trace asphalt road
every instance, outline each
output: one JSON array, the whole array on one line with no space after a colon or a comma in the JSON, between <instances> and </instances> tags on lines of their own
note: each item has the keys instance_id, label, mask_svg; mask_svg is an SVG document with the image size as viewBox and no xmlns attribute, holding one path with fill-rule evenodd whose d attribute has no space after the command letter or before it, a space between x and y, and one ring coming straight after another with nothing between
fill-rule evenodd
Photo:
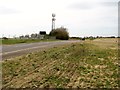
<instances>
[{"instance_id":1,"label":"asphalt road","mask_svg":"<svg viewBox=\"0 0 120 90\"><path fill-rule=\"evenodd\" d=\"M79 42L81 41L79 40L74 41L76 40L70 40L68 41L61 41L47 42L41 42L26 44L27 43L22 44L8 45L4 45L0 46L0 60L10 59L11 58L22 55L30 53L35 51L47 49L45 48L51 48L52 47L61 45L70 43Z\"/></svg>"}]
</instances>

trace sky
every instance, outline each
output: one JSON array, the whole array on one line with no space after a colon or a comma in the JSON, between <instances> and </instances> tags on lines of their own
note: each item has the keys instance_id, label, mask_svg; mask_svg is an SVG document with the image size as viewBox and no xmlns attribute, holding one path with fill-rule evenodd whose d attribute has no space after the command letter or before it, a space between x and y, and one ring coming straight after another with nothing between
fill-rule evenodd
<instances>
[{"instance_id":1,"label":"sky","mask_svg":"<svg viewBox=\"0 0 120 90\"><path fill-rule=\"evenodd\" d=\"M39 33L39 31L45 31L49 34L50 30L51 32L52 17L52 13L55 13L56 15L56 20L55 22L56 28L63 27L67 28L68 31L70 36L73 37L95 36L118 36L118 4L119 0L0 0L0 37L4 36L9 37L17 37L21 35L23 35L35 33Z\"/></svg>"}]
</instances>

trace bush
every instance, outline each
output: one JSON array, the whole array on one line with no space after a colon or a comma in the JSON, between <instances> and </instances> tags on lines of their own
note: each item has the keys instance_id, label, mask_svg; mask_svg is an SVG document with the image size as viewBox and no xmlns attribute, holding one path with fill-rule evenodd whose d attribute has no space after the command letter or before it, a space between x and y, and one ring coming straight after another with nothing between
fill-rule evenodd
<instances>
[{"instance_id":1,"label":"bush","mask_svg":"<svg viewBox=\"0 0 120 90\"><path fill-rule=\"evenodd\" d=\"M82 38L83 42L85 39L86 38Z\"/></svg>"},{"instance_id":2,"label":"bush","mask_svg":"<svg viewBox=\"0 0 120 90\"><path fill-rule=\"evenodd\" d=\"M63 40L68 40L69 38L69 33L68 33L66 28L60 27L62 28L58 28L56 29L51 31L49 35L51 36L55 36L57 40L58 39Z\"/></svg>"},{"instance_id":3,"label":"bush","mask_svg":"<svg viewBox=\"0 0 120 90\"><path fill-rule=\"evenodd\" d=\"M8 40L8 38L6 37L4 37L1 39Z\"/></svg>"}]
</instances>

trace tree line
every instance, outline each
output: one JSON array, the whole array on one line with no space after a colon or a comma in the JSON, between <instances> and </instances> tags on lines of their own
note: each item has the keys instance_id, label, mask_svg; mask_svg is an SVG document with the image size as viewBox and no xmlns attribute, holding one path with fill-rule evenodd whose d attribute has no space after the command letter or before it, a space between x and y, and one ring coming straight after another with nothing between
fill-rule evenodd
<instances>
[{"instance_id":1,"label":"tree line","mask_svg":"<svg viewBox=\"0 0 120 90\"><path fill-rule=\"evenodd\" d=\"M39 34L35 33L36 34L26 35L19 36L20 39L49 39L53 38L51 39L55 38L53 39L67 40L69 39L69 34L67 30L67 28L61 27L59 28L57 28L53 30L51 30L49 34L45 34L47 33L44 31L40 31Z\"/></svg>"}]
</instances>

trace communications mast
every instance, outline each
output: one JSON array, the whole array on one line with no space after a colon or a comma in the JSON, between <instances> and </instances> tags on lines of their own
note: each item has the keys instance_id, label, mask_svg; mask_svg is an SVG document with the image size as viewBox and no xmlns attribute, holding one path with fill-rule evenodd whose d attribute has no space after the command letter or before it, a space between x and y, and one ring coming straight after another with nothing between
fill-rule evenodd
<instances>
[{"instance_id":1,"label":"communications mast","mask_svg":"<svg viewBox=\"0 0 120 90\"><path fill-rule=\"evenodd\" d=\"M55 19L56 21L55 16L56 16L53 12L52 14L52 30L55 30Z\"/></svg>"}]
</instances>

